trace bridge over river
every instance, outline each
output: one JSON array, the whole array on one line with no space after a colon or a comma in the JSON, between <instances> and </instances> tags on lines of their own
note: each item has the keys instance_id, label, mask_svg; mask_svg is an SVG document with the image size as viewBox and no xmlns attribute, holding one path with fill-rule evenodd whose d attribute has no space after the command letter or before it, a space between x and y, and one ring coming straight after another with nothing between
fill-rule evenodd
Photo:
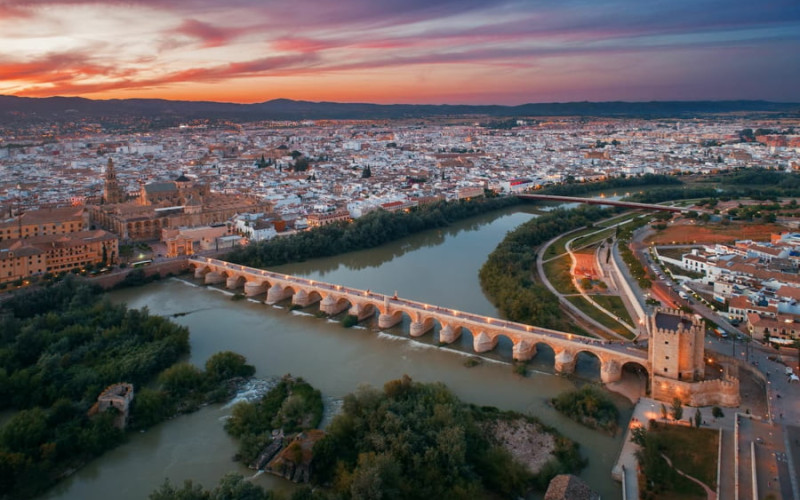
<instances>
[{"instance_id":1,"label":"bridge over river","mask_svg":"<svg viewBox=\"0 0 800 500\"><path fill-rule=\"evenodd\" d=\"M518 194L517 197L523 199L553 201L557 201L614 206L637 209L643 209L657 211L664 211L676 213L685 213L689 211L686 208L663 205L613 200L604 198L590 198L566 196L554 195L526 194ZM702 209L694 209L698 212L702 212Z\"/></svg>"},{"instance_id":2,"label":"bridge over river","mask_svg":"<svg viewBox=\"0 0 800 500\"><path fill-rule=\"evenodd\" d=\"M465 329L473 335L473 349L477 354L495 349L502 335L513 342L513 359L522 361L532 359L537 354L537 345L548 345L555 354L555 372L567 374L574 372L578 354L587 352L599 358L601 379L605 384L621 379L623 365L632 363L651 373L648 353L629 344L585 337L570 333L517 323L383 294L249 267L209 258L189 258L189 264L194 270L195 277L204 279L206 284L224 284L229 289L243 288L244 295L251 297L266 294L265 302L270 305L290 298L293 304L303 307L318 303L320 311L331 316L347 311L361 321L373 317L377 312L379 328L388 328L402 322L405 315L410 319L410 336L419 338L438 324L440 342L448 344L456 341Z\"/></svg>"}]
</instances>

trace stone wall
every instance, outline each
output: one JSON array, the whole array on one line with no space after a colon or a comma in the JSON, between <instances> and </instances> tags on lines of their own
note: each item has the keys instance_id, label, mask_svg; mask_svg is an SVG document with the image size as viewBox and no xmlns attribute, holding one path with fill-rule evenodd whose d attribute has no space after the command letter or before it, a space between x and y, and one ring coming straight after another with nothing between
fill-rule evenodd
<instances>
[{"instance_id":1,"label":"stone wall","mask_svg":"<svg viewBox=\"0 0 800 500\"><path fill-rule=\"evenodd\" d=\"M97 408L98 412L104 412L111 408L115 408L118 413L115 419L114 425L121 429L125 428L128 420L130 404L134 396L134 389L132 384L126 383L119 383L107 387L99 396L97 402Z\"/></svg>"},{"instance_id":2,"label":"stone wall","mask_svg":"<svg viewBox=\"0 0 800 500\"><path fill-rule=\"evenodd\" d=\"M147 277L158 274L163 278L168 276L170 273L176 275L188 270L189 267L187 259L180 259L154 263L138 269L143 269ZM100 275L95 277L87 278L90 282L98 285L106 289L111 288L123 281L126 276L135 268L128 268L117 270L109 274Z\"/></svg>"},{"instance_id":3,"label":"stone wall","mask_svg":"<svg viewBox=\"0 0 800 500\"><path fill-rule=\"evenodd\" d=\"M676 397L689 406L714 406L736 407L740 405L739 385L739 379L734 377L727 377L723 379L718 379L695 382L685 382L654 375L651 387L651 394L654 399L670 403Z\"/></svg>"}]
</instances>

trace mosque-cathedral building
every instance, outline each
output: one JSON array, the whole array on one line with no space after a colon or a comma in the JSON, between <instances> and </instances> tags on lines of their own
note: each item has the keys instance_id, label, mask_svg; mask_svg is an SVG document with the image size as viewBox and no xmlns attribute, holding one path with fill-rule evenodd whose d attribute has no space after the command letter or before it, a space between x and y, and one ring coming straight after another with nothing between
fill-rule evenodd
<instances>
[{"instance_id":1,"label":"mosque-cathedral building","mask_svg":"<svg viewBox=\"0 0 800 500\"><path fill-rule=\"evenodd\" d=\"M91 224L117 234L124 241L138 241L157 240L162 238L162 230L184 227L210 226L224 224L237 213L250 213L269 212L271 207L269 203L249 196L212 193L208 185L198 183L182 174L175 180L154 182L142 185L138 197L129 199L118 185L114 171L113 161L109 159L105 175L105 184L102 204L89 207Z\"/></svg>"}]
</instances>

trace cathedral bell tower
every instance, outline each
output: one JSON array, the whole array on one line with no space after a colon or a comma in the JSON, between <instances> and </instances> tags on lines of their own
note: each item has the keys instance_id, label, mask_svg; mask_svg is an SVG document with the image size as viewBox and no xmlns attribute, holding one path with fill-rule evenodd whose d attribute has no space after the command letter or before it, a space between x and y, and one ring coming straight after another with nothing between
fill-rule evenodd
<instances>
[{"instance_id":1,"label":"cathedral bell tower","mask_svg":"<svg viewBox=\"0 0 800 500\"><path fill-rule=\"evenodd\" d=\"M126 197L119 185L117 181L112 159L109 157L105 174L105 179L103 199L103 203L108 204L124 203Z\"/></svg>"}]
</instances>

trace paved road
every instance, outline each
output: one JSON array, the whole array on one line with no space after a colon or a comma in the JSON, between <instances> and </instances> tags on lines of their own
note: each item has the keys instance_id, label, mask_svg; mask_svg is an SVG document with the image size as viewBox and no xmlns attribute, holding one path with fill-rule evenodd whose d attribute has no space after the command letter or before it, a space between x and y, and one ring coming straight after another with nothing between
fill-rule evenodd
<instances>
[{"instance_id":1,"label":"paved road","mask_svg":"<svg viewBox=\"0 0 800 500\"><path fill-rule=\"evenodd\" d=\"M732 429L726 428L722 430L722 442L719 468L720 474L718 490L720 499L735 499L735 460L733 460L734 454L736 450L736 443L734 439L734 433Z\"/></svg>"},{"instance_id":2,"label":"paved road","mask_svg":"<svg viewBox=\"0 0 800 500\"><path fill-rule=\"evenodd\" d=\"M737 471L738 477L738 498L744 500L749 500L754 498L754 491L752 479L752 463L751 444L755 439L754 432L752 426L752 420L745 417L737 417L739 420L739 431L737 443L738 463Z\"/></svg>"}]
</instances>

